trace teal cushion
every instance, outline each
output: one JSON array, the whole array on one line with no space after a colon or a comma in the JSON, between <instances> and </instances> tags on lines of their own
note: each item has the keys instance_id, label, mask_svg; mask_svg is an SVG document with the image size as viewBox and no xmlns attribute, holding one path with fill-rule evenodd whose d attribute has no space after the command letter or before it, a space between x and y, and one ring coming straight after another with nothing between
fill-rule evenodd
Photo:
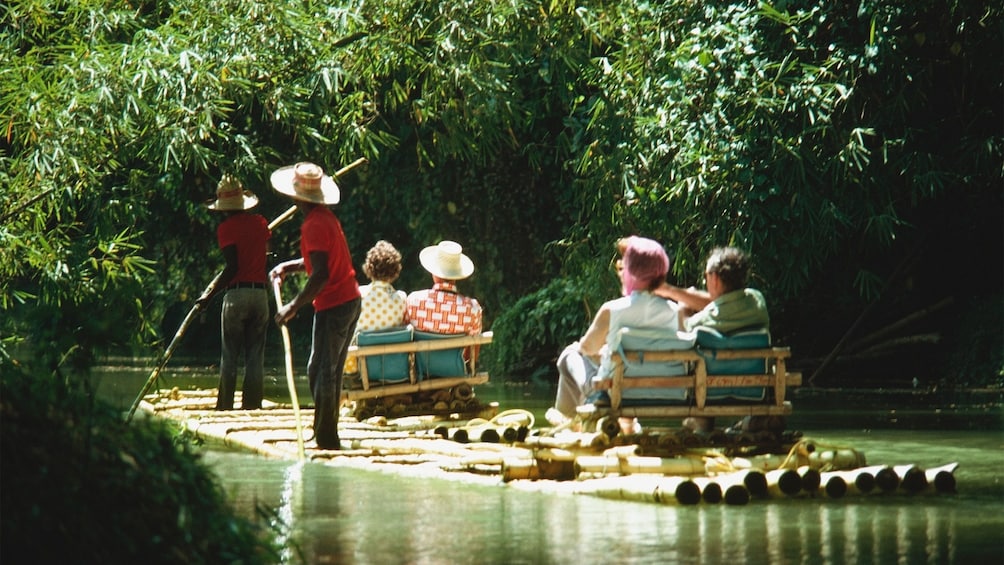
<instances>
[{"instance_id":1,"label":"teal cushion","mask_svg":"<svg viewBox=\"0 0 1004 565\"><path fill-rule=\"evenodd\" d=\"M405 381L409 380L409 362L407 353L389 354L364 357L368 376L371 382L379 382L388 383ZM414 330L409 326L391 328L380 330L363 331L358 334L357 339L358 346L377 345L412 342Z\"/></svg>"},{"instance_id":2,"label":"teal cushion","mask_svg":"<svg viewBox=\"0 0 1004 565\"><path fill-rule=\"evenodd\" d=\"M718 360L715 355L715 349L756 349L770 347L770 335L768 329L750 330L724 335L713 329L701 327L696 329L696 342L699 353L705 358L709 379L714 375L762 374L766 371L766 360L758 359ZM766 389L761 387L708 388L708 400L730 400L761 401L766 398Z\"/></svg>"},{"instance_id":3,"label":"teal cushion","mask_svg":"<svg viewBox=\"0 0 1004 565\"><path fill-rule=\"evenodd\" d=\"M622 355L626 351L666 351L685 350L693 348L695 343L693 335L666 329L644 328L622 328L619 333L620 337L619 350ZM653 388L624 389L622 396L622 403L627 406L654 405L669 403L678 403L688 398L688 388L677 388L661 387ZM685 362L647 362L643 355L638 362L625 362L624 378L655 376L674 376L688 374Z\"/></svg>"},{"instance_id":4,"label":"teal cushion","mask_svg":"<svg viewBox=\"0 0 1004 565\"><path fill-rule=\"evenodd\" d=\"M417 367L420 377L450 377L467 376L467 368L463 355L465 347L451 349L431 351L421 351L416 353ZM461 337L466 334L439 334L428 332L414 331L415 341L421 341Z\"/></svg>"}]
</instances>

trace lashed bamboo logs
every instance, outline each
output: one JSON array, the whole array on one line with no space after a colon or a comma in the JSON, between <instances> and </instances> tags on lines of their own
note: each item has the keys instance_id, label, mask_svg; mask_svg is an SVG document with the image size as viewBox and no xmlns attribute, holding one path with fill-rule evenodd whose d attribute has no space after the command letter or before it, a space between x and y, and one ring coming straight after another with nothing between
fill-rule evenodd
<instances>
[{"instance_id":1,"label":"lashed bamboo logs","mask_svg":"<svg viewBox=\"0 0 1004 565\"><path fill-rule=\"evenodd\" d=\"M900 465L892 467L900 479L900 488L909 493L914 494L923 491L928 485L928 481L926 475L923 470L915 465Z\"/></svg>"},{"instance_id":2,"label":"lashed bamboo logs","mask_svg":"<svg viewBox=\"0 0 1004 565\"><path fill-rule=\"evenodd\" d=\"M701 496L699 488L691 479L684 477L670 477L646 476L644 477L608 477L584 481L577 486L576 492L580 494L589 494L603 498L644 502L654 502L662 504L672 504L693 505L700 502Z\"/></svg>"},{"instance_id":3,"label":"lashed bamboo logs","mask_svg":"<svg viewBox=\"0 0 1004 565\"><path fill-rule=\"evenodd\" d=\"M790 469L773 469L765 473L765 477L768 485L768 495L771 497L792 497L802 493L802 481L801 476L796 470Z\"/></svg>"},{"instance_id":4,"label":"lashed bamboo logs","mask_svg":"<svg viewBox=\"0 0 1004 565\"><path fill-rule=\"evenodd\" d=\"M607 475L611 474L626 475L648 474L669 475L696 475L704 473L704 464L701 460L689 457L669 458L637 456L619 457L607 455L591 456L578 456L574 463L576 475L589 474Z\"/></svg>"},{"instance_id":5,"label":"lashed bamboo logs","mask_svg":"<svg viewBox=\"0 0 1004 565\"><path fill-rule=\"evenodd\" d=\"M841 498L846 494L848 490L847 481L840 475L835 472L825 472L820 474L820 479L823 493L828 497L836 499Z\"/></svg>"},{"instance_id":6,"label":"lashed bamboo logs","mask_svg":"<svg viewBox=\"0 0 1004 565\"><path fill-rule=\"evenodd\" d=\"M860 468L858 469L839 471L832 471L821 473L821 483L826 486L827 494L832 497L837 497L835 492L830 492L839 487L835 483L831 487L830 483L835 476L844 482L844 492L839 495L865 495L871 493L876 487L874 474L865 469Z\"/></svg>"},{"instance_id":7,"label":"lashed bamboo logs","mask_svg":"<svg viewBox=\"0 0 1004 565\"><path fill-rule=\"evenodd\" d=\"M804 466L797 469L797 470L801 477L803 491L811 496L816 495L821 484L821 479L820 472L812 467Z\"/></svg>"},{"instance_id":8,"label":"lashed bamboo logs","mask_svg":"<svg viewBox=\"0 0 1004 565\"><path fill-rule=\"evenodd\" d=\"M692 477L693 482L701 489L703 501L714 504L724 501L727 505L744 505L749 503L752 497L749 489L746 484L747 472L743 471L708 477ZM766 492L766 486L763 486L764 492ZM759 473L757 470L752 473ZM754 484L759 484L757 480Z\"/></svg>"},{"instance_id":9,"label":"lashed bamboo logs","mask_svg":"<svg viewBox=\"0 0 1004 565\"><path fill-rule=\"evenodd\" d=\"M313 460L371 462L375 464L409 465L420 464L443 471L457 471L500 476L503 482L526 485L539 481L541 490L579 493L619 499L683 505L700 503L742 505L756 499L817 498L956 492L955 463L926 469L916 465L863 465L864 455L850 448L830 448L805 439L792 447L790 453L732 458L710 448L685 448L687 434L644 434L612 440L605 432L574 432L567 430L551 435L535 435L530 413L516 411L497 415L490 420L435 417L375 418L361 422L344 416L340 425L343 451L310 450ZM274 457L295 458L294 411L275 406L258 412L216 412L201 405L213 395L187 391L172 391L144 403L144 409L176 420L198 437ZM673 445L672 458L662 448Z\"/></svg>"},{"instance_id":10,"label":"lashed bamboo logs","mask_svg":"<svg viewBox=\"0 0 1004 565\"><path fill-rule=\"evenodd\" d=\"M958 462L939 467L928 469L925 472L929 483L934 485L936 493L956 493L956 481L954 473L958 466Z\"/></svg>"}]
</instances>

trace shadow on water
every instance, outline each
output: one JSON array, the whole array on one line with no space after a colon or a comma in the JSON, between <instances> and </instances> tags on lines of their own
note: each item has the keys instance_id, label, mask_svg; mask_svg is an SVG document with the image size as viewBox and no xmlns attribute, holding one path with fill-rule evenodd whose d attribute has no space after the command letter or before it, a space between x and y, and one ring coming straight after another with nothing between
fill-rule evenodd
<instances>
[{"instance_id":1,"label":"shadow on water","mask_svg":"<svg viewBox=\"0 0 1004 565\"><path fill-rule=\"evenodd\" d=\"M821 445L852 447L864 453L870 464L936 466L958 461L957 494L877 495L831 500L826 497L755 501L745 506L712 505L670 506L523 490L517 486L428 479L381 471L276 461L239 453L206 450L205 459L213 467L237 508L253 516L257 504L272 508L291 526L288 562L300 562L295 547L308 563L726 563L965 563L975 559L1004 563L1004 420L1000 393L964 396L912 391L840 391L800 389L792 397L796 412L788 419L789 429L797 429ZM540 418L553 399L553 387L506 385L496 382L476 389L480 398L498 401L502 409L524 408ZM100 394L121 406L130 405L148 377L150 368L109 367L97 373ZM160 388L215 387L215 367L164 369ZM267 377L266 396L288 399L285 376L274 371ZM296 383L301 400L310 398L303 378Z\"/></svg>"}]
</instances>

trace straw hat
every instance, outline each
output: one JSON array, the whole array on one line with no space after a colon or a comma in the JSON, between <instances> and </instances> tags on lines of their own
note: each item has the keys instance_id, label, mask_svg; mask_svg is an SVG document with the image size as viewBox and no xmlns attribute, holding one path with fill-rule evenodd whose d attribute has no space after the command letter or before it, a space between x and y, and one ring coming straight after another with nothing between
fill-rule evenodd
<instances>
[{"instance_id":1,"label":"straw hat","mask_svg":"<svg viewBox=\"0 0 1004 565\"><path fill-rule=\"evenodd\" d=\"M429 273L440 278L448 280L459 280L469 277L474 271L474 265L470 258L463 254L461 245L452 241L442 241L437 245L426 247L420 253L420 263Z\"/></svg>"},{"instance_id":2,"label":"straw hat","mask_svg":"<svg viewBox=\"0 0 1004 565\"><path fill-rule=\"evenodd\" d=\"M295 200L312 203L328 205L338 204L340 197L340 192L332 177L325 175L321 166L308 162L301 162L294 165L281 168L271 174L271 184L275 190Z\"/></svg>"},{"instance_id":3,"label":"straw hat","mask_svg":"<svg viewBox=\"0 0 1004 565\"><path fill-rule=\"evenodd\" d=\"M224 174L218 184L217 189L217 195L215 200L210 200L206 204L209 210L218 211L237 211L250 209L258 205L258 198L250 191L245 189L240 181L228 174Z\"/></svg>"}]
</instances>

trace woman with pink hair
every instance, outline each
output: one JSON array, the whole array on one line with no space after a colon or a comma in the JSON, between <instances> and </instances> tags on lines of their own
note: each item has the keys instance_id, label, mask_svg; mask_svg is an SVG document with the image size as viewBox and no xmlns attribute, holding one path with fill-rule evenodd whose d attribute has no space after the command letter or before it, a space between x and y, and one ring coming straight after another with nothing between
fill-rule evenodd
<instances>
[{"instance_id":1,"label":"woman with pink hair","mask_svg":"<svg viewBox=\"0 0 1004 565\"><path fill-rule=\"evenodd\" d=\"M613 340L616 333L623 327L650 328L679 330L679 306L674 302L656 295L652 292L664 283L669 265L669 259L662 245L651 239L631 235L617 243L624 248L620 274L623 297L603 303L586 332L578 341L567 346L557 360L559 379L555 406L547 411L546 417L551 424L557 426L567 423L576 413L576 407L582 405L593 392L592 381L598 372L603 351Z\"/></svg>"}]
</instances>

